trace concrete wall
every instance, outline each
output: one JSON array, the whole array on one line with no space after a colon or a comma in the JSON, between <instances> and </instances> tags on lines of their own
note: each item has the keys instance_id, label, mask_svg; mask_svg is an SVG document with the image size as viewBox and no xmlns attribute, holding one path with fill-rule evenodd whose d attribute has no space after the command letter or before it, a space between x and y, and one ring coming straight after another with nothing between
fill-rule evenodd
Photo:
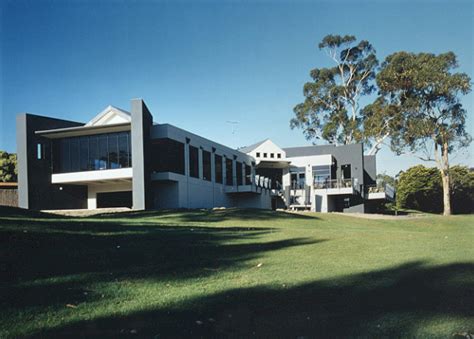
<instances>
[{"instance_id":1,"label":"concrete wall","mask_svg":"<svg viewBox=\"0 0 474 339\"><path fill-rule=\"evenodd\" d=\"M236 191L237 171L242 171L245 182L244 167L237 168L237 161L254 167L254 158L248 155L184 130L168 124L158 124L151 127L151 139L167 138L182 142L185 146L185 175L174 173L155 173L151 175L154 189L154 208L197 208L232 207L271 208L271 198L268 190L264 190L264 193L226 193L226 187L233 187ZM189 146L193 146L199 149L199 158L202 159L202 152L207 151L211 153L211 181L203 179L202 161L199 162L199 178L189 177ZM222 156L224 170L222 183L226 183L225 158L233 160L233 186L228 186L215 182L215 167L214 158L216 154ZM157 154L150 154L151 157L160 156Z\"/></svg>"},{"instance_id":2,"label":"concrete wall","mask_svg":"<svg viewBox=\"0 0 474 339\"><path fill-rule=\"evenodd\" d=\"M29 114L21 114L17 116L17 145L18 167L18 196L19 207L41 210L42 209L71 209L86 208L87 201L86 200L87 190L85 186L63 185L54 185L51 183L52 165L52 140L36 135L34 131L70 127L75 127L83 125L82 123L51 118ZM42 155L41 160L37 158L37 144L42 144Z\"/></svg>"},{"instance_id":3,"label":"concrete wall","mask_svg":"<svg viewBox=\"0 0 474 339\"><path fill-rule=\"evenodd\" d=\"M153 122L151 114L142 99L133 99L131 106L131 143L132 157L133 179L133 209L141 210L153 207L153 190L151 182L150 159L150 139L151 129Z\"/></svg>"}]
</instances>

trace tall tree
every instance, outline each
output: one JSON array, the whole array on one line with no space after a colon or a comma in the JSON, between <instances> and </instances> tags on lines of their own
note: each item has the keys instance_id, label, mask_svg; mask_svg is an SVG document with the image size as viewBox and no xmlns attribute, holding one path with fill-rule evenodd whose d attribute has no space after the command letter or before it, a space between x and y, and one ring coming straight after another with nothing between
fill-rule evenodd
<instances>
[{"instance_id":1,"label":"tall tree","mask_svg":"<svg viewBox=\"0 0 474 339\"><path fill-rule=\"evenodd\" d=\"M0 151L0 182L17 182L17 159L16 154L3 151Z\"/></svg>"},{"instance_id":2,"label":"tall tree","mask_svg":"<svg viewBox=\"0 0 474 339\"><path fill-rule=\"evenodd\" d=\"M361 130L362 120L360 113L359 101L361 97L372 93L375 89L374 83L375 75L375 70L378 64L374 48L369 42L364 40L356 43L356 37L351 35L342 36L338 35L327 35L319 45L319 49L325 51L335 64L334 67L313 69L310 73L312 80L304 85L303 92L305 98L304 102L295 106L294 110L295 116L290 122L291 128L301 128L307 140L322 139L334 144L349 144L363 140L363 134Z\"/></svg>"},{"instance_id":3,"label":"tall tree","mask_svg":"<svg viewBox=\"0 0 474 339\"><path fill-rule=\"evenodd\" d=\"M436 163L442 179L444 215L451 215L449 161L449 154L469 145L471 138L466 129L466 112L460 101L460 96L468 93L471 89L469 76L464 73L454 73L453 70L458 66L455 54L451 52L437 55L426 53L417 54L404 52L397 52L387 57L382 66L377 76L377 84L387 105L395 108L394 112L398 115L398 128L391 136L391 147L398 154L411 154L425 161L432 161Z\"/></svg>"}]
</instances>

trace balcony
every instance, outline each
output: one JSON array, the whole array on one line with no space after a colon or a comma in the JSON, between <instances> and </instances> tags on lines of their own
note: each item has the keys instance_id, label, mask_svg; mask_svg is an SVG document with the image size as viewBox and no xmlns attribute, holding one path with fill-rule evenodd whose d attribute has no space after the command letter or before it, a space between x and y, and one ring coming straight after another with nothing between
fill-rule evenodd
<instances>
[{"instance_id":1,"label":"balcony","mask_svg":"<svg viewBox=\"0 0 474 339\"><path fill-rule=\"evenodd\" d=\"M368 189L368 199L371 200L385 199L388 200L393 201L395 197L395 190L391 185L387 184L383 185L385 186L369 186Z\"/></svg>"},{"instance_id":2,"label":"balcony","mask_svg":"<svg viewBox=\"0 0 474 339\"><path fill-rule=\"evenodd\" d=\"M349 194L354 194L354 187L353 178L349 179L345 179L337 180L338 179L330 180L326 180L323 182L314 182L314 189L319 191L324 190L326 194L330 195Z\"/></svg>"}]
</instances>

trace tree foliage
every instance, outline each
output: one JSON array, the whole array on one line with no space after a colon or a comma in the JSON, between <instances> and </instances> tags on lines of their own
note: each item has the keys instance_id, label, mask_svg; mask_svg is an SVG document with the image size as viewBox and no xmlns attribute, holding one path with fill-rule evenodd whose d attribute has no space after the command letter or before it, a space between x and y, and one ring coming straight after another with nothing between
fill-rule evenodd
<instances>
[{"instance_id":1,"label":"tree foliage","mask_svg":"<svg viewBox=\"0 0 474 339\"><path fill-rule=\"evenodd\" d=\"M436 162L441 175L443 184L444 214L449 215L451 211L450 196L449 154L469 145L471 138L466 129L466 112L460 101L460 96L467 94L470 90L470 78L464 73L454 73L453 70L458 66L456 56L452 52L436 55L428 53L419 53L397 52L387 57L382 66L376 78L381 96L378 100L380 106L373 110L380 110L384 116L396 115L391 135L391 147L397 154L408 153L416 156L423 160Z\"/></svg>"},{"instance_id":2,"label":"tree foliage","mask_svg":"<svg viewBox=\"0 0 474 339\"><path fill-rule=\"evenodd\" d=\"M428 168L422 165L417 165L400 174L397 189L396 200L398 208L405 208L418 210L428 212L433 212L437 213L441 211L442 201L442 190L440 172L435 168Z\"/></svg>"},{"instance_id":3,"label":"tree foliage","mask_svg":"<svg viewBox=\"0 0 474 339\"><path fill-rule=\"evenodd\" d=\"M416 209L421 211L438 213L443 211L442 186L442 181L440 171L436 168L428 168L422 165L417 165L400 174L397 187L396 203L398 208ZM454 166L450 168L451 184L451 194L450 198L453 204L453 213L474 213L474 172L469 171L468 167L460 166Z\"/></svg>"},{"instance_id":4,"label":"tree foliage","mask_svg":"<svg viewBox=\"0 0 474 339\"><path fill-rule=\"evenodd\" d=\"M17 182L17 158L16 154L3 151L0 151L0 182Z\"/></svg>"},{"instance_id":5,"label":"tree foliage","mask_svg":"<svg viewBox=\"0 0 474 339\"><path fill-rule=\"evenodd\" d=\"M359 99L374 92L375 70L378 64L374 48L369 42L364 40L356 42L356 37L351 35L342 36L338 35L327 35L319 45L319 49L326 51L328 55L335 63L334 67L322 68L315 68L310 73L312 80L304 85L303 92L305 98L304 102L295 106L294 110L295 116L290 122L291 128L301 128L307 140L322 139L334 144L348 144L361 141L364 139L361 129L363 119L360 114Z\"/></svg>"}]
</instances>

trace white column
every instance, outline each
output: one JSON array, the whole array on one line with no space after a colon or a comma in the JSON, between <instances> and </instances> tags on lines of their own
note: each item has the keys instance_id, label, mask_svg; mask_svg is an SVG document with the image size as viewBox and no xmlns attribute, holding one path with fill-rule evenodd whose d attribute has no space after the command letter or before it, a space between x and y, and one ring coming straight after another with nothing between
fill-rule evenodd
<instances>
[{"instance_id":1,"label":"white column","mask_svg":"<svg viewBox=\"0 0 474 339\"><path fill-rule=\"evenodd\" d=\"M88 186L88 193L87 204L87 208L90 210L96 209L97 207L97 192L90 186Z\"/></svg>"}]
</instances>

